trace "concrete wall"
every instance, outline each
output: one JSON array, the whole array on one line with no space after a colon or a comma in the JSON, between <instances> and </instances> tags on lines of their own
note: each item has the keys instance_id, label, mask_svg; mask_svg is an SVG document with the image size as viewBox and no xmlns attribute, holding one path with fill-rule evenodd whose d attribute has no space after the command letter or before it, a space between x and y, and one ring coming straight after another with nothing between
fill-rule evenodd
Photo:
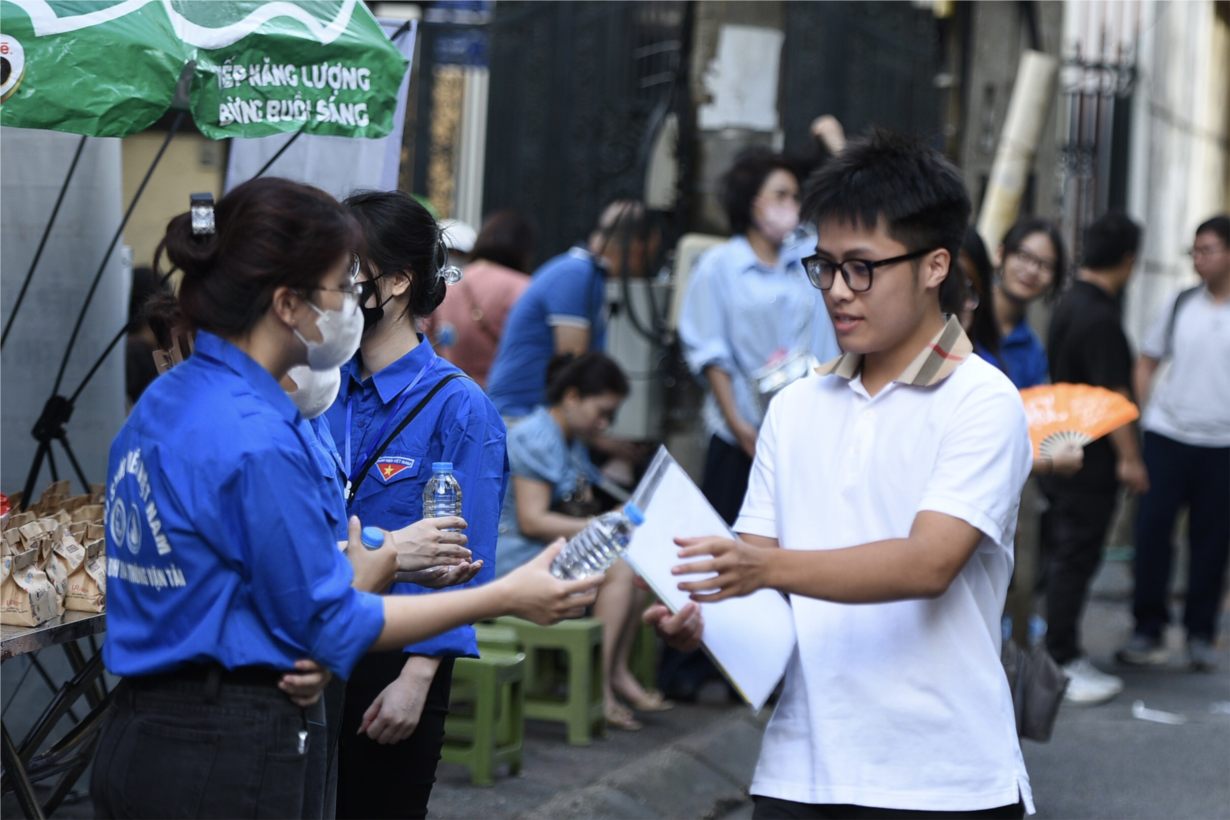
<instances>
[{"instance_id":1,"label":"concrete wall","mask_svg":"<svg viewBox=\"0 0 1230 820\"><path fill-rule=\"evenodd\" d=\"M1195 227L1213 214L1226 211L1230 198L1230 32L1226 15L1218 15L1212 2L1161 2L1150 0L1138 4L1139 34L1134 34L1138 65L1130 164L1129 211L1146 226L1140 265L1128 291L1125 306L1125 324L1133 341L1138 341L1171 294L1198 281L1185 250L1191 246Z\"/></svg>"},{"instance_id":2,"label":"concrete wall","mask_svg":"<svg viewBox=\"0 0 1230 820\"><path fill-rule=\"evenodd\" d=\"M134 266L148 266L171 218L187 210L190 193L211 192L217 198L221 198L226 154L226 143L207 139L198 133L180 131L172 140L146 188L125 230L125 241L132 247ZM122 139L123 171L123 207L127 207L166 136L166 131L151 130Z\"/></svg>"}]
</instances>

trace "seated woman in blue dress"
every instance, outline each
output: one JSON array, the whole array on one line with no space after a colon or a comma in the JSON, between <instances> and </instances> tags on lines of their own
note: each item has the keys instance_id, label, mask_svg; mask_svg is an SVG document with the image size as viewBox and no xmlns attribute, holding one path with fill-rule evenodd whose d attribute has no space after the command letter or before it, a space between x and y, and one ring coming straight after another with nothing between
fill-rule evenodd
<instances>
[{"instance_id":1,"label":"seated woman in blue dress","mask_svg":"<svg viewBox=\"0 0 1230 820\"><path fill-rule=\"evenodd\" d=\"M538 555L547 544L558 537L570 538L579 533L602 508L593 495L601 474L590 461L585 443L604 432L630 388L618 364L602 353L591 352L575 358L570 355L556 356L548 370L547 406L541 406L508 433L508 452L512 478L505 498L497 543L496 572L500 578ZM641 592L633 587L633 572L622 559L609 569L594 609L594 616L603 622L606 715L609 726L631 731L642 726L617 698L621 697L638 711L660 711L671 707L658 691L645 691L628 668L628 658L644 601Z\"/></svg>"}]
</instances>

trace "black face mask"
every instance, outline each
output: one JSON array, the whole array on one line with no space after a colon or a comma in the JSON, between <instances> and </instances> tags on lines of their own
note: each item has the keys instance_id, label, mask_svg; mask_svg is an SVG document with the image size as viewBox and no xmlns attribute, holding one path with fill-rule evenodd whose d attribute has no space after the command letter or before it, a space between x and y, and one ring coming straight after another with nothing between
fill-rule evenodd
<instances>
[{"instance_id":1,"label":"black face mask","mask_svg":"<svg viewBox=\"0 0 1230 820\"><path fill-rule=\"evenodd\" d=\"M376 286L376 279L368 279L359 283L360 293L360 308L364 321L364 333L369 331L378 324L384 315L384 305L390 301L392 296L382 302L379 301L379 292ZM369 308L368 303L373 297L377 303Z\"/></svg>"}]
</instances>

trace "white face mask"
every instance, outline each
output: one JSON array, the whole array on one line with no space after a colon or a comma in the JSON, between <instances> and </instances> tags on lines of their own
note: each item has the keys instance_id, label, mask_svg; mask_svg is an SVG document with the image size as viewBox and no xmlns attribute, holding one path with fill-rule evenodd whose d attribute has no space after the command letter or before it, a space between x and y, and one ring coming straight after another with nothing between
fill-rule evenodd
<instances>
[{"instance_id":1,"label":"white face mask","mask_svg":"<svg viewBox=\"0 0 1230 820\"><path fill-rule=\"evenodd\" d=\"M341 377L340 368L318 372L305 365L298 365L290 369L287 375L297 386L297 390L288 394L305 419L313 419L325 412L334 402L340 389Z\"/></svg>"},{"instance_id":2,"label":"white face mask","mask_svg":"<svg viewBox=\"0 0 1230 820\"><path fill-rule=\"evenodd\" d=\"M760 206L761 217L756 220L756 226L764 237L775 245L780 245L784 240L799 224L799 210L797 205L782 203L767 203Z\"/></svg>"},{"instance_id":3,"label":"white face mask","mask_svg":"<svg viewBox=\"0 0 1230 820\"><path fill-rule=\"evenodd\" d=\"M347 293L341 310L322 310L310 301L306 302L318 315L316 325L323 341L318 342L310 341L300 334L297 328L292 331L307 348L308 365L312 370L320 372L336 369L352 358L359 347L364 327L364 320L358 308L358 297Z\"/></svg>"}]
</instances>

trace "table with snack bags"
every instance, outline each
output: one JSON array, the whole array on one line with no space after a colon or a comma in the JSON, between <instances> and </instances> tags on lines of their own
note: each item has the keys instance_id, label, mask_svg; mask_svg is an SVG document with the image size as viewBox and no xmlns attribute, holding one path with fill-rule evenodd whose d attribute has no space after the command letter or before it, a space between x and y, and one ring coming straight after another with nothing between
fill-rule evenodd
<instances>
[{"instance_id":1,"label":"table with snack bags","mask_svg":"<svg viewBox=\"0 0 1230 820\"><path fill-rule=\"evenodd\" d=\"M103 676L102 657L92 637L105 631L106 577L103 485L94 485L88 494L72 495L68 480L51 484L37 502L18 512L22 498L0 496L0 662L56 646L62 647L73 671L19 742L15 742L0 719L3 744L3 791L13 790L26 817L44 817L59 805L89 763L110 698ZM75 703L84 698L91 712L49 746L45 744ZM39 800L32 784L51 780L50 793ZM88 659L79 642L86 640L91 653Z\"/></svg>"}]
</instances>

